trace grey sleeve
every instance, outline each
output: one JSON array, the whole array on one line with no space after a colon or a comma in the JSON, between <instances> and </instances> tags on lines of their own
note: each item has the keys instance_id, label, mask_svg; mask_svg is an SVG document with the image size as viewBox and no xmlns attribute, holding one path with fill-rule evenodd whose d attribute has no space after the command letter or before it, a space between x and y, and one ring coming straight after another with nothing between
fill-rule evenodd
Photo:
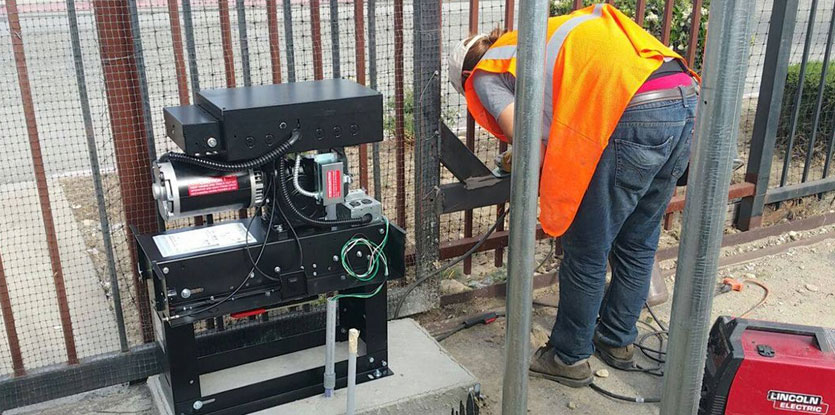
<instances>
[{"instance_id":1,"label":"grey sleeve","mask_svg":"<svg viewBox=\"0 0 835 415\"><path fill-rule=\"evenodd\" d=\"M515 84L515 78L510 74L499 74L482 71L476 71L473 75L473 87L482 104L489 113L496 119L505 108L514 102Z\"/></svg>"}]
</instances>

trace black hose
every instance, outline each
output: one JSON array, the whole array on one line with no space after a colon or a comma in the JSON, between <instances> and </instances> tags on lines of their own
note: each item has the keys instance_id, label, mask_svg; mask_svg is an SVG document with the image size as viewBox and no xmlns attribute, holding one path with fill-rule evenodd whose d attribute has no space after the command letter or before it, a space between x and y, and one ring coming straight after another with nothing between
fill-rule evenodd
<instances>
[{"instance_id":1,"label":"black hose","mask_svg":"<svg viewBox=\"0 0 835 415\"><path fill-rule=\"evenodd\" d=\"M280 196L284 205L289 209L291 215L310 225L318 227L327 227L349 225L361 225L369 223L372 220L370 214L361 218L325 220L310 218L298 209L292 202L287 184L285 169L283 165L278 165L278 183Z\"/></svg>"},{"instance_id":2,"label":"black hose","mask_svg":"<svg viewBox=\"0 0 835 415\"><path fill-rule=\"evenodd\" d=\"M610 398L622 401L636 403L660 403L660 398L646 398L638 396L637 397L633 397L617 394L602 388L594 383L590 383L590 388L599 393Z\"/></svg>"},{"instance_id":3,"label":"black hose","mask_svg":"<svg viewBox=\"0 0 835 415\"><path fill-rule=\"evenodd\" d=\"M290 137L275 148L269 152L257 158L241 162L232 163L216 161L192 156L186 154L169 152L167 155L169 160L182 163L222 172L229 172L246 170L262 166L275 160L287 153L292 145L296 143L301 137L301 133L299 129L294 129Z\"/></svg>"}]
</instances>

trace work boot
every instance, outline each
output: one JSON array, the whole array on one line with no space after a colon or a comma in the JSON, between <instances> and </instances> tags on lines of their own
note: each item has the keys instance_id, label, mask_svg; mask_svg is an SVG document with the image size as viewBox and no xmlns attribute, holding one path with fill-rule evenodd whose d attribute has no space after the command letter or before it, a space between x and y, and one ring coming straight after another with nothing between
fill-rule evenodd
<instances>
[{"instance_id":1,"label":"work boot","mask_svg":"<svg viewBox=\"0 0 835 415\"><path fill-rule=\"evenodd\" d=\"M630 344L623 347L614 347L604 344L599 337L600 336L595 335L593 342L597 356L611 367L622 370L627 370L634 369L636 366L634 359L634 345Z\"/></svg>"},{"instance_id":2,"label":"work boot","mask_svg":"<svg viewBox=\"0 0 835 415\"><path fill-rule=\"evenodd\" d=\"M530 368L531 375L554 381L569 387L578 388L587 386L592 383L593 378L592 373L588 359L584 359L570 365L563 363L561 359L555 354L555 348L548 343L544 346L539 348L534 354Z\"/></svg>"}]
</instances>

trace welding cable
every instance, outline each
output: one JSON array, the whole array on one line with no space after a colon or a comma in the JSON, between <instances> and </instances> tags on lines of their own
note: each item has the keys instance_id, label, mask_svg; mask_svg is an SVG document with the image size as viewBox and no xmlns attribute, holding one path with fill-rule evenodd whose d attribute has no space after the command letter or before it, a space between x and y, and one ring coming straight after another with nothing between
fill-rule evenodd
<instances>
[{"instance_id":1,"label":"welding cable","mask_svg":"<svg viewBox=\"0 0 835 415\"><path fill-rule=\"evenodd\" d=\"M591 389L603 395L613 399L627 402L638 403L660 403L661 400L658 398L646 398L639 396L633 397L621 395L607 390L594 383L588 384Z\"/></svg>"},{"instance_id":2,"label":"welding cable","mask_svg":"<svg viewBox=\"0 0 835 415\"><path fill-rule=\"evenodd\" d=\"M262 166L278 159L289 151L290 147L298 141L301 137L301 133L300 129L294 129L288 139L269 152L259 157L246 161L233 163L216 161L180 153L168 152L167 156L169 160L217 171L226 172L231 172L251 169Z\"/></svg>"},{"instance_id":3,"label":"welding cable","mask_svg":"<svg viewBox=\"0 0 835 415\"><path fill-rule=\"evenodd\" d=\"M453 261L438 269L420 277L406 288L404 293L400 297L395 308L394 319L398 318L402 307L406 299L413 290L431 277L438 275L451 268L473 254L483 245L496 229L499 223L504 223L504 219L510 211L510 209L506 209L497 219L495 223L491 227L481 238L477 243L466 252Z\"/></svg>"},{"instance_id":4,"label":"welding cable","mask_svg":"<svg viewBox=\"0 0 835 415\"><path fill-rule=\"evenodd\" d=\"M328 227L348 225L363 225L368 223L372 220L370 215L366 215L361 218L343 219L318 219L310 218L302 212L293 204L286 181L286 174L284 166L278 165L278 178L279 194L283 203L290 211L291 215L310 225L317 227Z\"/></svg>"}]
</instances>

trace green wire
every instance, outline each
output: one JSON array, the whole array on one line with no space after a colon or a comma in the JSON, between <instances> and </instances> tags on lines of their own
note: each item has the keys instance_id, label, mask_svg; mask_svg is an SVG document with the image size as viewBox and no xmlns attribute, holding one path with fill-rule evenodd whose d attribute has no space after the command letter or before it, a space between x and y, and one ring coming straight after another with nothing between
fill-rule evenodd
<instances>
[{"instance_id":1,"label":"green wire","mask_svg":"<svg viewBox=\"0 0 835 415\"><path fill-rule=\"evenodd\" d=\"M388 242L390 224L388 218L384 217L386 228L384 237L380 244L376 244L363 237L353 237L346 242L343 246L340 253L342 266L347 273L359 281L365 282L373 280L377 275L381 261L385 268L385 275L388 276L388 268L387 259L383 251ZM365 273L357 274L347 259L347 253L358 245L363 245L369 248L371 255L369 259L369 266ZM379 293L385 284L384 280L373 293L361 294L339 294L330 298L331 302L343 298L352 298L367 299L372 297Z\"/></svg>"}]
</instances>

